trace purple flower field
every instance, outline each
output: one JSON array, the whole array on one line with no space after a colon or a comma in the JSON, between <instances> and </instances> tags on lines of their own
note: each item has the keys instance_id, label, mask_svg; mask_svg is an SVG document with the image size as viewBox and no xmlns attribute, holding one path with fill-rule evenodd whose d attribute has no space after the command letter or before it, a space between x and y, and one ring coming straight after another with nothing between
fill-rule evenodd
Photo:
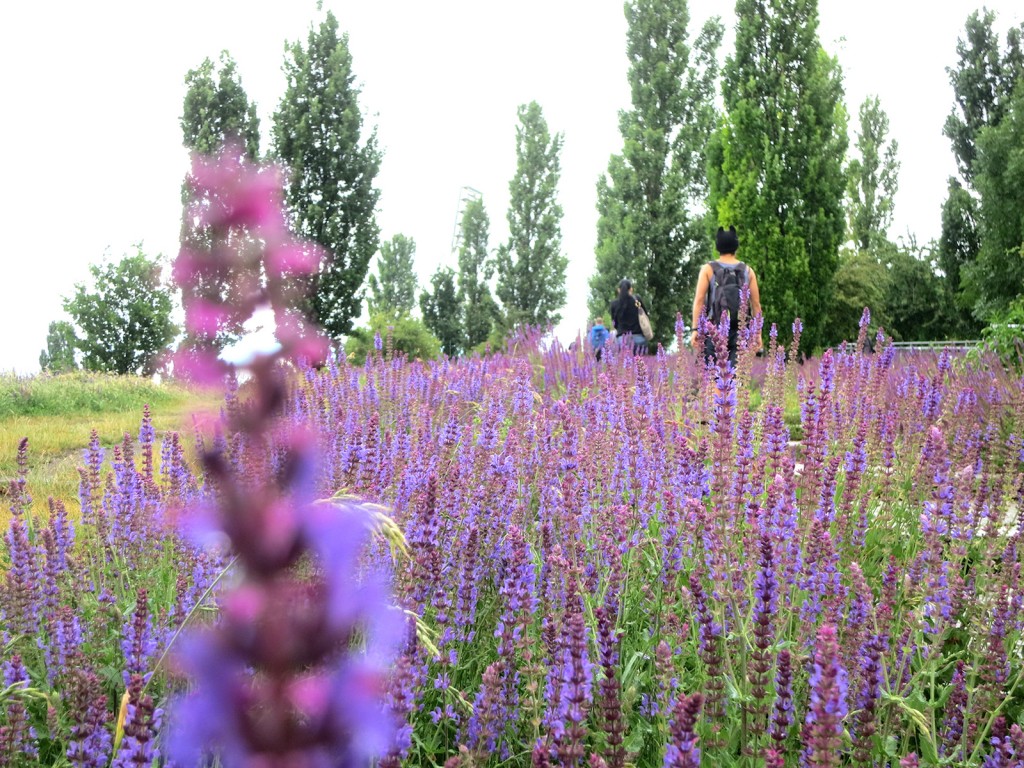
<instances>
[{"instance_id":1,"label":"purple flower field","mask_svg":"<svg viewBox=\"0 0 1024 768\"><path fill-rule=\"evenodd\" d=\"M727 366L705 369L688 353L647 358L564 349L526 333L489 356L421 364L390 353L388 342L361 367L328 356L318 371L298 361L315 353L311 332L296 324L278 354L253 361L245 385L230 384L220 417L197 421L196 434L155 436L146 412L139 432L108 453L94 439L82 457L80 511L53 502L48 520L31 518L24 474L11 485L0 603L0 765L451 766L1020 766L1024 762L1021 543L1024 498L1024 379L948 353L898 356L883 338L869 354L863 340L798 366L771 337L764 359L742 351L735 375ZM270 214L256 204L230 209L248 227L262 226ZM197 443L201 465L186 461L185 441ZM267 251L291 247L263 230ZM197 369L216 379L224 372L198 361ZM304 267L281 256L282 274Z\"/></svg>"}]
</instances>

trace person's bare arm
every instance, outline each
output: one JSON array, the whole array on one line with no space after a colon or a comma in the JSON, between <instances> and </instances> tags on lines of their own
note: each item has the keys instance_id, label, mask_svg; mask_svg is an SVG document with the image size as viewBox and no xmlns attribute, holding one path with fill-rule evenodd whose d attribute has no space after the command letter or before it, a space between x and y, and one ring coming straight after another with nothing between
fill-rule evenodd
<instances>
[{"instance_id":1,"label":"person's bare arm","mask_svg":"<svg viewBox=\"0 0 1024 768\"><path fill-rule=\"evenodd\" d=\"M750 298L751 308L754 315L760 315L762 312L759 291L756 275L753 269L748 266ZM757 346L755 351L763 348L763 340L760 334L757 340Z\"/></svg>"},{"instance_id":2,"label":"person's bare arm","mask_svg":"<svg viewBox=\"0 0 1024 768\"><path fill-rule=\"evenodd\" d=\"M760 300L759 289L755 272L748 265L749 279L750 297L751 307L753 314L761 314L762 310Z\"/></svg>"},{"instance_id":3,"label":"person's bare arm","mask_svg":"<svg viewBox=\"0 0 1024 768\"><path fill-rule=\"evenodd\" d=\"M692 323L691 344L695 349L697 345L697 329L700 317L704 310L705 298L709 287L712 270L709 264L704 264L700 270L694 298L692 314Z\"/></svg>"}]
</instances>

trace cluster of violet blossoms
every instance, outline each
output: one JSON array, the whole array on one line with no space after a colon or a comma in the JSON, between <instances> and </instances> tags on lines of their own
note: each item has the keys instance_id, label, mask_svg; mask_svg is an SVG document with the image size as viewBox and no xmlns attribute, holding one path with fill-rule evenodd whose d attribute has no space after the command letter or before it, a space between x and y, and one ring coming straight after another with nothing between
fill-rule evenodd
<instances>
[{"instance_id":1,"label":"cluster of violet blossoms","mask_svg":"<svg viewBox=\"0 0 1024 768\"><path fill-rule=\"evenodd\" d=\"M225 414L227 437L214 440L201 456L214 502L189 516L191 535L226 539L239 571L234 587L222 593L219 621L185 637L179 661L194 686L169 709L168 754L177 766L192 766L216 760L223 766L365 766L389 748L396 726L382 705L387 674L404 625L402 613L392 607L384 585L355 578L361 554L373 522L371 509L359 503L317 502L315 438L304 428L282 418L288 395L285 368L304 359L323 359L327 344L294 308L301 296L303 281L319 264L317 249L290 236L282 210L278 171L249 164L238 149L227 147L215 159L195 158L191 178L198 192L192 222L207 232L206 247L184 246L175 264L175 279L184 289L187 328L198 342L177 362L192 378L209 383L221 381L233 371L216 356L214 339L225 320L248 316L267 304L274 311L279 348L245 364L253 397ZM219 291L208 288L230 283L231 291Z\"/></svg>"}]
</instances>

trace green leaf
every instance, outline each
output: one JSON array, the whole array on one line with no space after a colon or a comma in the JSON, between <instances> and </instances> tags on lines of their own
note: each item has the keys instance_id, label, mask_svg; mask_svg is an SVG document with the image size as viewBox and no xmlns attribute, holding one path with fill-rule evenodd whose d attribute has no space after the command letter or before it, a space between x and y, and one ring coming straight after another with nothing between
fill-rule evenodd
<instances>
[{"instance_id":1,"label":"green leaf","mask_svg":"<svg viewBox=\"0 0 1024 768\"><path fill-rule=\"evenodd\" d=\"M639 752L643 747L645 739L653 730L649 722L641 719L627 735L624 741L624 746L627 752L632 753Z\"/></svg>"}]
</instances>

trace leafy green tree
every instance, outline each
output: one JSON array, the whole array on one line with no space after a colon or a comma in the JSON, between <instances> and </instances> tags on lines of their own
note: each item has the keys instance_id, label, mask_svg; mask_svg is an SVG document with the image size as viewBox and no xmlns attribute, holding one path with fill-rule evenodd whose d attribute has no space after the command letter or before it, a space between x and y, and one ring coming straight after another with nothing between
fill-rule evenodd
<instances>
[{"instance_id":1,"label":"leafy green tree","mask_svg":"<svg viewBox=\"0 0 1024 768\"><path fill-rule=\"evenodd\" d=\"M376 339L379 335L382 345L381 354L401 353L413 360L427 360L437 358L440 353L440 343L420 320L409 316L395 318L383 313L371 316L369 326L356 328L348 335L345 344L346 355L354 364L362 364L375 349Z\"/></svg>"},{"instance_id":2,"label":"leafy green tree","mask_svg":"<svg viewBox=\"0 0 1024 768\"><path fill-rule=\"evenodd\" d=\"M867 250L887 238L887 230L892 221L895 194L898 188L899 163L897 159L898 143L894 140L887 141L889 130L889 120L876 95L865 99L859 110L860 129L857 135L856 145L860 156L851 161L848 168L848 194L850 199L848 217L850 234L860 249Z\"/></svg>"},{"instance_id":3,"label":"leafy green tree","mask_svg":"<svg viewBox=\"0 0 1024 768\"><path fill-rule=\"evenodd\" d=\"M982 128L978 135L974 180L980 196L981 228L982 238L980 251L976 260L963 268L967 293L976 297L973 309L975 317L987 321L1007 311L1013 301L1024 292L1024 80L1022 80L1000 123Z\"/></svg>"},{"instance_id":4,"label":"leafy green tree","mask_svg":"<svg viewBox=\"0 0 1024 768\"><path fill-rule=\"evenodd\" d=\"M73 325L66 321L54 321L49 324L46 342L48 347L40 352L39 362L41 370L52 373L61 373L74 370L78 367L75 358L75 350L78 344L78 340Z\"/></svg>"},{"instance_id":5,"label":"leafy green tree","mask_svg":"<svg viewBox=\"0 0 1024 768\"><path fill-rule=\"evenodd\" d=\"M890 248L882 259L889 273L888 293L885 305L885 314L888 319L887 331L897 340L943 340L951 337L950 329L953 312L945 298L944 278L940 274L935 243L923 248L912 239L909 243Z\"/></svg>"},{"instance_id":6,"label":"leafy green tree","mask_svg":"<svg viewBox=\"0 0 1024 768\"><path fill-rule=\"evenodd\" d=\"M227 51L223 51L216 66L208 57L195 69L188 71L185 80L187 89L180 122L186 148L205 155L213 155L225 142L234 141L241 145L249 159L254 160L259 157L260 123L255 103L249 100L238 73L236 63Z\"/></svg>"},{"instance_id":7,"label":"leafy green tree","mask_svg":"<svg viewBox=\"0 0 1024 768\"><path fill-rule=\"evenodd\" d=\"M462 308L464 328L462 346L466 352L486 343L491 333L497 313L497 306L490 292L489 282L493 275L494 266L488 250L489 230L489 219L481 199L467 202L461 223L462 239L458 255L458 304Z\"/></svg>"},{"instance_id":8,"label":"leafy green tree","mask_svg":"<svg viewBox=\"0 0 1024 768\"><path fill-rule=\"evenodd\" d=\"M822 344L833 297L832 280L838 265L838 252L846 227L843 204L846 188L842 162L848 144L840 69L836 60L822 49L818 39L817 0L736 0L737 23L735 52L728 57L723 71L723 97L729 115L708 154L712 206L721 225L736 224L741 244L739 257L756 268L766 323L776 322L785 338L796 315L803 319L805 345L812 349Z\"/></svg>"},{"instance_id":9,"label":"leafy green tree","mask_svg":"<svg viewBox=\"0 0 1024 768\"><path fill-rule=\"evenodd\" d=\"M1004 120L1019 109L1013 93L1024 79L1024 49L1022 45L1023 25L1008 30L1005 50L1000 49L998 33L994 29L995 13L982 9L971 14L966 21L964 35L957 43L957 64L947 70L954 93L954 107L945 124L944 133L950 140L964 186L951 179L948 196L943 208L943 228L939 257L950 282L950 293L961 308L970 309L971 319L961 315L957 325L964 331L970 331L1002 309L1015 297L1014 280L1020 280L1019 255L1014 255L1015 224L1013 179L1015 170L999 163L1012 161L1013 151L1007 144L1018 130L1011 124L1003 131ZM981 168L982 141L988 142L987 158Z\"/></svg>"},{"instance_id":10,"label":"leafy green tree","mask_svg":"<svg viewBox=\"0 0 1024 768\"><path fill-rule=\"evenodd\" d=\"M981 333L983 340L982 346L971 352L980 356L986 352L995 354L1006 367L1012 369L1019 375L1024 372L1024 335L1021 330L1024 326L1024 296L1018 296L1005 310L999 311Z\"/></svg>"},{"instance_id":11,"label":"leafy green tree","mask_svg":"<svg viewBox=\"0 0 1024 768\"><path fill-rule=\"evenodd\" d=\"M135 254L124 256L120 262L89 266L94 285L89 288L77 283L73 297L64 299L64 306L79 331L76 346L83 354L83 366L88 370L149 376L157 371L160 356L168 347L178 331L171 319L172 307L171 289L162 281L160 260L149 259L138 245Z\"/></svg>"},{"instance_id":12,"label":"leafy green tree","mask_svg":"<svg viewBox=\"0 0 1024 768\"><path fill-rule=\"evenodd\" d=\"M880 261L875 251L843 249L840 254L839 264L834 280L835 301L824 328L825 337L834 343L843 340L851 341L856 339L863 310L867 306L871 311L871 329L888 328L889 320L887 313L890 290L890 277L888 268Z\"/></svg>"},{"instance_id":13,"label":"leafy green tree","mask_svg":"<svg viewBox=\"0 0 1024 768\"><path fill-rule=\"evenodd\" d=\"M371 274L368 281L370 292L368 303L370 313L388 313L395 317L411 314L415 306L417 282L414 266L414 258L416 246L414 240L402 234L395 234L390 241L381 243L377 264L378 275Z\"/></svg>"},{"instance_id":14,"label":"leafy green tree","mask_svg":"<svg viewBox=\"0 0 1024 768\"><path fill-rule=\"evenodd\" d=\"M565 275L568 260L561 252L561 230L562 209L557 200L557 186L560 175L560 152L563 142L563 134L551 135L539 104L533 102L519 107L516 135L517 172L510 183L510 204L507 216L510 235L507 243L499 247L496 257L497 286L496 293L502 304L500 327L504 334L519 325L544 326L557 323L566 298Z\"/></svg>"},{"instance_id":15,"label":"leafy green tree","mask_svg":"<svg viewBox=\"0 0 1024 768\"><path fill-rule=\"evenodd\" d=\"M448 267L439 267L431 277L432 292L422 291L419 301L424 323L439 341L443 352L450 357L461 353L464 338L463 325L464 307L456 290L454 271Z\"/></svg>"},{"instance_id":16,"label":"leafy green tree","mask_svg":"<svg viewBox=\"0 0 1024 768\"><path fill-rule=\"evenodd\" d=\"M191 151L206 156L213 156L229 143L237 144L250 161L259 157L260 125L255 103L250 101L243 86L234 61L228 52L223 51L216 65L207 57L198 68L188 71L185 80L187 89L180 121L184 146ZM203 197L192 177L187 175L182 188L182 220L180 238L182 248L200 252L209 250L212 246L210 230L201 224L201 214L214 202ZM187 304L194 299L204 299L231 307L230 293L236 282L230 274L219 280L206 277L181 281L182 303ZM218 350L237 340L243 332L241 319L225 318L213 345ZM184 351L209 342L205 338L202 342L186 330L181 346Z\"/></svg>"},{"instance_id":17,"label":"leafy green tree","mask_svg":"<svg viewBox=\"0 0 1024 768\"><path fill-rule=\"evenodd\" d=\"M273 121L274 154L288 166L290 172L286 200L297 235L321 245L325 250L318 274L308 282L308 309L312 319L334 339L348 333L361 310L361 292L371 258L378 251L379 233L375 215L380 193L374 185L383 155L378 148L375 127L363 141L363 123L347 35L339 35L338 22L330 11L317 30L311 28L305 48L299 41L288 46L284 69L287 87Z\"/></svg>"},{"instance_id":18,"label":"leafy green tree","mask_svg":"<svg viewBox=\"0 0 1024 768\"><path fill-rule=\"evenodd\" d=\"M708 253L706 200L708 196L705 150L717 124L714 96L718 70L716 55L725 31L717 17L706 22L692 49L688 42L688 0L629 0L624 7L628 22L627 43L632 109L620 111L619 126L623 141L622 153L611 156L607 172L598 182L598 241L596 251L596 270L590 281L590 315L605 314L622 277L630 277L649 305L656 343L666 343L673 334L675 314L689 306L697 272Z\"/></svg>"}]
</instances>

